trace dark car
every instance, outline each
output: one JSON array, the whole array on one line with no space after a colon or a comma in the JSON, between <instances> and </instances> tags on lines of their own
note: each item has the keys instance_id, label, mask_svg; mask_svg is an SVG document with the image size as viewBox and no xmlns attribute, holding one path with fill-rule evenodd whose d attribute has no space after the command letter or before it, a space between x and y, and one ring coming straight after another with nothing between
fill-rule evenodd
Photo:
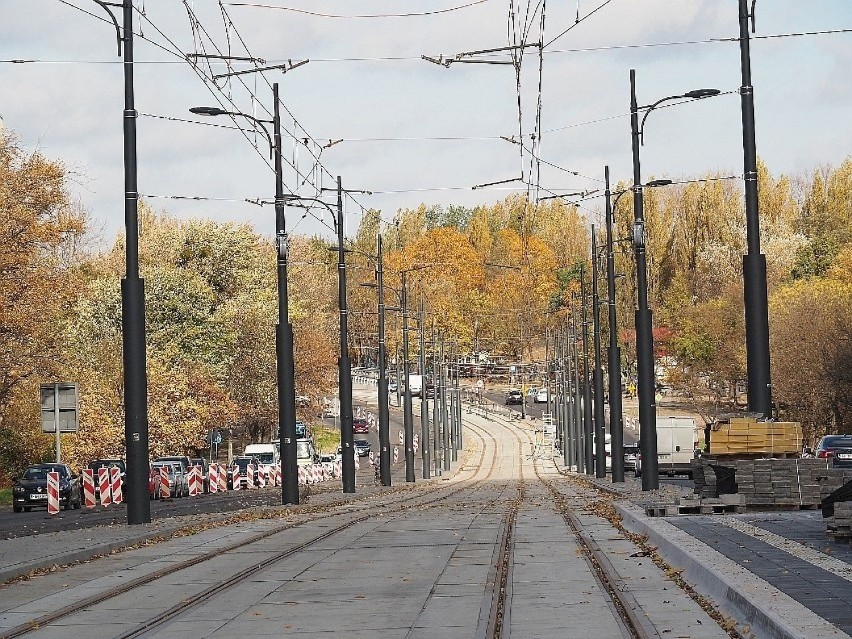
<instances>
[{"instance_id":1,"label":"dark car","mask_svg":"<svg viewBox=\"0 0 852 639\"><path fill-rule=\"evenodd\" d=\"M817 458L822 458L827 460L828 465L841 468L852 468L852 435L826 435L819 442L815 454Z\"/></svg>"},{"instance_id":2,"label":"dark car","mask_svg":"<svg viewBox=\"0 0 852 639\"><path fill-rule=\"evenodd\" d=\"M371 445L368 440L360 439L355 439L354 442L354 448L359 457L364 457L370 454L371 449Z\"/></svg>"},{"instance_id":3,"label":"dark car","mask_svg":"<svg viewBox=\"0 0 852 639\"><path fill-rule=\"evenodd\" d=\"M254 487L259 487L260 483L258 470L261 464L257 457L240 456L233 459L231 464L228 468L228 485L229 489L233 489L233 472L239 468L240 480L240 488L245 489L249 488L248 481L248 474L247 469L249 464L253 465L255 470L254 475Z\"/></svg>"},{"instance_id":4,"label":"dark car","mask_svg":"<svg viewBox=\"0 0 852 639\"><path fill-rule=\"evenodd\" d=\"M369 425L367 420L363 418L353 418L353 433L360 434L365 434L369 433Z\"/></svg>"},{"instance_id":5,"label":"dark car","mask_svg":"<svg viewBox=\"0 0 852 639\"><path fill-rule=\"evenodd\" d=\"M506 392L505 405L516 404L522 404L524 400L523 394L520 389L511 389Z\"/></svg>"},{"instance_id":6,"label":"dark car","mask_svg":"<svg viewBox=\"0 0 852 639\"><path fill-rule=\"evenodd\" d=\"M73 508L78 510L81 506L81 489L79 479L66 464L52 464L39 464L28 467L21 476L15 479L12 490L14 512L30 511L32 507L47 507L47 472L57 472L59 476L59 505L66 510Z\"/></svg>"},{"instance_id":7,"label":"dark car","mask_svg":"<svg viewBox=\"0 0 852 639\"><path fill-rule=\"evenodd\" d=\"M100 468L104 468L111 469L115 467L119 469L123 494L126 490L126 472L125 461L118 459L98 459L90 462L86 468L93 470L95 496L99 498L100 491L99 476L99 472Z\"/></svg>"}]
</instances>

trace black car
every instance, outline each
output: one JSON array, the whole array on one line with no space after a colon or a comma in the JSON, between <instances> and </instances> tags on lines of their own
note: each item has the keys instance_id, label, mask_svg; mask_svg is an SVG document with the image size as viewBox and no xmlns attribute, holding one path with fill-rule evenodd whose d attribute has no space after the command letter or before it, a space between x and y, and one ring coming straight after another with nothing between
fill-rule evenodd
<instances>
[{"instance_id":1,"label":"black car","mask_svg":"<svg viewBox=\"0 0 852 639\"><path fill-rule=\"evenodd\" d=\"M30 511L32 507L47 507L47 472L57 472L59 476L59 498L60 506L67 510L73 508L78 510L81 506L81 490L79 477L74 474L68 465L52 463L50 464L39 464L28 467L21 476L15 479L12 490L14 512Z\"/></svg>"},{"instance_id":2,"label":"black car","mask_svg":"<svg viewBox=\"0 0 852 639\"><path fill-rule=\"evenodd\" d=\"M829 465L838 468L852 468L852 435L826 435L819 442L815 453L816 457L826 459Z\"/></svg>"},{"instance_id":3,"label":"black car","mask_svg":"<svg viewBox=\"0 0 852 639\"><path fill-rule=\"evenodd\" d=\"M523 394L520 389L511 389L506 392L505 405L516 404L522 404L524 400Z\"/></svg>"}]
</instances>

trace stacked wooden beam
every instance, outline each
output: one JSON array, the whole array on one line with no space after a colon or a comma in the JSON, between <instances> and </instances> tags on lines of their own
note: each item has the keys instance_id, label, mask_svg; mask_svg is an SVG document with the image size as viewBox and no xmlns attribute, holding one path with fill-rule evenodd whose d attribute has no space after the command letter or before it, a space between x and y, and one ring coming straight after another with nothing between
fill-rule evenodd
<instances>
[{"instance_id":1,"label":"stacked wooden beam","mask_svg":"<svg viewBox=\"0 0 852 639\"><path fill-rule=\"evenodd\" d=\"M799 454L802 449L802 434L801 425L797 422L758 421L752 417L732 417L727 421L716 422L711 428L709 451L711 455L753 455L774 456Z\"/></svg>"},{"instance_id":2,"label":"stacked wooden beam","mask_svg":"<svg viewBox=\"0 0 852 639\"><path fill-rule=\"evenodd\" d=\"M829 523L829 534L833 536L836 541L852 541L852 502L847 501L835 503L834 514Z\"/></svg>"}]
</instances>

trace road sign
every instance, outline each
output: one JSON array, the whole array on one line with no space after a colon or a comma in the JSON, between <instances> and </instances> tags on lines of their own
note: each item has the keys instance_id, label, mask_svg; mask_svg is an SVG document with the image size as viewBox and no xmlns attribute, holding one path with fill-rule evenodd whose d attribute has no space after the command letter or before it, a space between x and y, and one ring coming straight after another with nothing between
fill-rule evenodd
<instances>
[{"instance_id":1,"label":"road sign","mask_svg":"<svg viewBox=\"0 0 852 639\"><path fill-rule=\"evenodd\" d=\"M41 424L43 432L50 433L57 433L57 423L59 432L76 432L78 428L78 387L76 383L52 383L40 385Z\"/></svg>"}]
</instances>

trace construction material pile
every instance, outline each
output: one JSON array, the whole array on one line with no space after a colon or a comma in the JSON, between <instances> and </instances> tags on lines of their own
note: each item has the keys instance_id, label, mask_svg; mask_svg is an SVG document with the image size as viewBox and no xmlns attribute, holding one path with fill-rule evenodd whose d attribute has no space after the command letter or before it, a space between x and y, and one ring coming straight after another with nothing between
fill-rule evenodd
<instances>
[{"instance_id":1,"label":"construction material pile","mask_svg":"<svg viewBox=\"0 0 852 639\"><path fill-rule=\"evenodd\" d=\"M710 455L717 456L729 455L738 456L758 455L773 456L798 455L802 449L802 433L801 424L796 422L759 421L756 417L722 417L710 427Z\"/></svg>"}]
</instances>

